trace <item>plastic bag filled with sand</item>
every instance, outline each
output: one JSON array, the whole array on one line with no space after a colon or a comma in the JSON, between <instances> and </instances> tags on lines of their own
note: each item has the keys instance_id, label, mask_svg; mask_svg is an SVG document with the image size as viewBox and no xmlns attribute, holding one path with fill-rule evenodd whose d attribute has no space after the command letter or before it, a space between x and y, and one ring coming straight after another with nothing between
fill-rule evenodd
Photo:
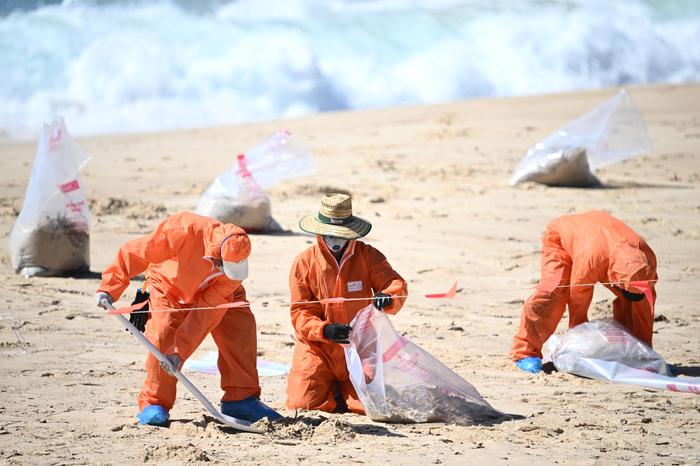
<instances>
[{"instance_id":1,"label":"plastic bag filled with sand","mask_svg":"<svg viewBox=\"0 0 700 466\"><path fill-rule=\"evenodd\" d=\"M370 305L359 312L351 324L350 345L344 345L346 361L351 381L368 416L375 421L416 423L423 422L443 422L466 424L489 422L502 418L504 415L490 406L473 386L420 347L396 332L386 314Z\"/></svg>"},{"instance_id":2,"label":"plastic bag filled with sand","mask_svg":"<svg viewBox=\"0 0 700 466\"><path fill-rule=\"evenodd\" d=\"M566 125L531 148L521 159L510 180L511 185L531 181L551 186L586 187L594 187L602 185L594 173L599 168L647 152L651 149L651 141L643 118L629 94L623 89L617 95Z\"/></svg>"},{"instance_id":3,"label":"plastic bag filled with sand","mask_svg":"<svg viewBox=\"0 0 700 466\"><path fill-rule=\"evenodd\" d=\"M27 277L38 275L63 275L88 270L90 265L89 248L89 227L90 215L85 191L79 171L90 157L71 139L62 117L55 117L51 123L42 126L35 159L22 208L10 235L10 249L12 265L15 271Z\"/></svg>"}]
</instances>

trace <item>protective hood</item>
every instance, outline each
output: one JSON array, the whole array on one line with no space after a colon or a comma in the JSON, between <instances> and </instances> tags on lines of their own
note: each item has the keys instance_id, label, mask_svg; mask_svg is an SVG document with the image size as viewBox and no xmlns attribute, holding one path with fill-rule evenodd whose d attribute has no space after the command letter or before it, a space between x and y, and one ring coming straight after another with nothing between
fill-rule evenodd
<instances>
[{"instance_id":1,"label":"protective hood","mask_svg":"<svg viewBox=\"0 0 700 466\"><path fill-rule=\"evenodd\" d=\"M651 266L648 262L646 257L640 249L621 244L618 244L611 256L609 263L609 278L611 282L620 282L616 286L633 293L641 293L643 292L626 282L642 280L652 275L651 270Z\"/></svg>"},{"instance_id":2,"label":"protective hood","mask_svg":"<svg viewBox=\"0 0 700 466\"><path fill-rule=\"evenodd\" d=\"M205 238L205 250L208 257L228 262L240 262L248 258L250 254L251 248L250 240L244 230L232 224L214 223L209 233Z\"/></svg>"}]
</instances>

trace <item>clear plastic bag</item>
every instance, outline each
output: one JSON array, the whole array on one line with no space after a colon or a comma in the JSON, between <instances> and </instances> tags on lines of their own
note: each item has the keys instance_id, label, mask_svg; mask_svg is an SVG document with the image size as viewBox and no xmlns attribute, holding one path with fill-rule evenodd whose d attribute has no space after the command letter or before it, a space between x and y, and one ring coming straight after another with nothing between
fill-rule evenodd
<instances>
[{"instance_id":1,"label":"clear plastic bag","mask_svg":"<svg viewBox=\"0 0 700 466\"><path fill-rule=\"evenodd\" d=\"M232 223L250 232L267 232L282 230L272 217L270 201L264 190L273 186L283 180L315 173L313 156L307 146L293 137L288 131L278 131L265 141L246 152L237 156L236 164L216 178L200 198L196 212L227 223Z\"/></svg>"},{"instance_id":2,"label":"clear plastic bag","mask_svg":"<svg viewBox=\"0 0 700 466\"><path fill-rule=\"evenodd\" d=\"M595 186L601 184L593 172L599 168L647 152L651 149L651 142L646 126L640 113L629 94L623 89L617 95L563 127L531 148L521 159L510 180L511 185L527 181L533 181L552 186Z\"/></svg>"},{"instance_id":3,"label":"clear plastic bag","mask_svg":"<svg viewBox=\"0 0 700 466\"><path fill-rule=\"evenodd\" d=\"M387 315L370 305L359 312L351 324L350 344L344 346L346 361L351 381L368 416L375 421L396 422L447 422L465 424L492 421L501 418L503 414L491 407L481 396L475 388L417 345L395 331Z\"/></svg>"},{"instance_id":4,"label":"clear plastic bag","mask_svg":"<svg viewBox=\"0 0 700 466\"><path fill-rule=\"evenodd\" d=\"M16 272L28 277L39 275L60 275L89 269L89 207L79 171L90 158L72 139L66 128L63 118L56 116L50 124L42 125L35 160L30 177L23 206L10 235L11 262Z\"/></svg>"},{"instance_id":5,"label":"clear plastic bag","mask_svg":"<svg viewBox=\"0 0 700 466\"><path fill-rule=\"evenodd\" d=\"M552 353L552 359L557 369L567 372L585 376L586 366L579 363L583 359L596 359L615 362L623 365L656 373L671 375L663 358L651 348L637 339L622 325L611 319L601 319L586 322L568 330Z\"/></svg>"},{"instance_id":6,"label":"clear plastic bag","mask_svg":"<svg viewBox=\"0 0 700 466\"><path fill-rule=\"evenodd\" d=\"M577 375L602 380L657 389L663 389L700 394L700 378L672 377L667 363L657 352L634 337L625 327L611 319L603 319L586 322L568 330L561 338L554 336L549 339L544 348L545 361L550 358L558 370Z\"/></svg>"},{"instance_id":7,"label":"clear plastic bag","mask_svg":"<svg viewBox=\"0 0 700 466\"><path fill-rule=\"evenodd\" d=\"M249 232L277 231L281 228L272 220L270 201L268 197L254 179L247 167L247 157L242 154L237 156L237 166L221 174L201 197L197 209L197 213L211 217L226 223L232 223Z\"/></svg>"}]
</instances>

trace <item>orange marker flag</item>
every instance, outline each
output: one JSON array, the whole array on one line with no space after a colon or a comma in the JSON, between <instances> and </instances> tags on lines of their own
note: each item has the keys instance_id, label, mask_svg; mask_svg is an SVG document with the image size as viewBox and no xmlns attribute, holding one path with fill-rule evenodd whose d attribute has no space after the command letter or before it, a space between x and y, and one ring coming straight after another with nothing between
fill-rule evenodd
<instances>
[{"instance_id":1,"label":"orange marker flag","mask_svg":"<svg viewBox=\"0 0 700 466\"><path fill-rule=\"evenodd\" d=\"M447 299L454 298L456 294L457 290L457 282L456 280L450 290L446 293L426 294L425 296L426 298L439 299Z\"/></svg>"},{"instance_id":2,"label":"orange marker flag","mask_svg":"<svg viewBox=\"0 0 700 466\"><path fill-rule=\"evenodd\" d=\"M128 314L132 312L132 311L136 311L142 309L148 302L147 300L127 307L109 309L107 313L112 315L117 314Z\"/></svg>"}]
</instances>

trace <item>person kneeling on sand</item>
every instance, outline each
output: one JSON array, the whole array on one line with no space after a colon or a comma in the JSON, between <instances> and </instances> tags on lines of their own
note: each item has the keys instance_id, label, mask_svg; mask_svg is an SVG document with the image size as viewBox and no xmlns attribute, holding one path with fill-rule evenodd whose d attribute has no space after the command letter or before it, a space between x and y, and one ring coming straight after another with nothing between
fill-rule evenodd
<instances>
[{"instance_id":1,"label":"person kneeling on sand","mask_svg":"<svg viewBox=\"0 0 700 466\"><path fill-rule=\"evenodd\" d=\"M512 356L517 367L525 371L536 373L542 369L542 348L545 342L554 332L567 306L569 313L569 328L588 321L587 312L593 297L593 284L600 281L617 296L613 303L613 319L629 329L634 336L651 347L653 324L653 303L645 298L645 288L654 302L656 298L654 284L658 277L656 270L656 258L652 250L642 238L620 220L603 211L591 211L585 213L561 216L547 226L542 242L541 277L535 292L525 302L518 331L513 341Z\"/></svg>"},{"instance_id":2,"label":"person kneeling on sand","mask_svg":"<svg viewBox=\"0 0 700 466\"><path fill-rule=\"evenodd\" d=\"M371 230L371 223L352 215L352 204L350 196L343 194L329 194L322 199L320 212L303 217L299 224L302 230L317 235L316 243L298 256L293 263L290 274L291 306L291 318L296 334L296 340L292 367L288 379L286 406L291 409L316 409L329 412L354 412L363 414L364 410L350 381L341 344L349 342L350 323L358 312L372 302L376 308L394 314L403 306L404 298L391 296L406 296L408 284L390 265L382 253L357 239L365 236ZM324 304L313 301L338 297L367 299Z\"/></svg>"},{"instance_id":3,"label":"person kneeling on sand","mask_svg":"<svg viewBox=\"0 0 700 466\"><path fill-rule=\"evenodd\" d=\"M127 288L131 278L145 271L151 313L145 327L145 336L163 353L174 367L180 368L210 332L218 348L218 367L221 374L221 387L224 392L220 407L224 414L253 422L265 417L279 419L280 415L259 400L261 392L256 365L257 344L255 319L249 307L198 311L156 312L171 310L207 307L247 300L242 281L248 277L247 259L251 250L249 238L241 228L191 213L183 212L172 216L161 222L152 234L128 242L121 247L113 264L104 270L101 284L96 296L97 305L104 308L103 299L113 304ZM162 367L153 355L149 353L146 363L147 376L138 398L140 423L161 426L166 424L175 400L177 379L171 374L168 367Z\"/></svg>"}]
</instances>

